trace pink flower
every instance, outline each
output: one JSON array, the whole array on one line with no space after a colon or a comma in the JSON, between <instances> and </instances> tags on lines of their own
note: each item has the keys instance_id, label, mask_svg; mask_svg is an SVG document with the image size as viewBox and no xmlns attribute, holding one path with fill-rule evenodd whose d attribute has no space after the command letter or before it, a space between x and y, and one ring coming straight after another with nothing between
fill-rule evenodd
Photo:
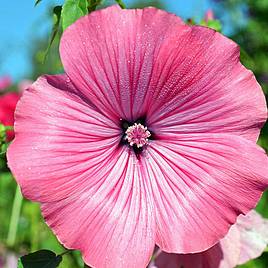
<instances>
[{"instance_id":1,"label":"pink flower","mask_svg":"<svg viewBox=\"0 0 268 268\"><path fill-rule=\"evenodd\" d=\"M207 11L204 18L205 22L207 22L211 20L214 20L214 14L213 10L210 9L208 10Z\"/></svg>"},{"instance_id":2,"label":"pink flower","mask_svg":"<svg viewBox=\"0 0 268 268\"><path fill-rule=\"evenodd\" d=\"M225 235L240 213L246 213L255 206L268 182L268 160L264 151L255 144L267 115L265 99L261 89L254 76L239 61L239 48L234 42L214 31L205 27L185 25L181 19L176 16L154 8L146 8L142 10L122 10L116 6L94 12L78 20L64 32L60 46L60 54L67 75L42 76L25 92L17 107L15 128L16 136L8 151L9 165L26 198L41 203L42 212L47 223L65 246L81 250L86 263L94 267L146 267L156 244L166 252L183 253L203 251L215 244Z\"/></svg>"},{"instance_id":3,"label":"pink flower","mask_svg":"<svg viewBox=\"0 0 268 268\"><path fill-rule=\"evenodd\" d=\"M0 123L6 126L13 126L14 122L14 114L16 106L17 103L20 97L21 96L17 93L13 92L11 93L7 93L3 95L0 96ZM8 132L7 130L7 140L9 141L13 139L14 137L14 131L9 130Z\"/></svg>"},{"instance_id":4,"label":"pink flower","mask_svg":"<svg viewBox=\"0 0 268 268\"><path fill-rule=\"evenodd\" d=\"M20 82L18 85L18 89L20 93L21 91L21 93L25 91L27 89L32 85L33 81L28 79L25 79L21 81Z\"/></svg>"},{"instance_id":5,"label":"pink flower","mask_svg":"<svg viewBox=\"0 0 268 268\"><path fill-rule=\"evenodd\" d=\"M0 92L3 91L10 86L11 86L12 82L10 77L8 76L2 76L4 77L0 77Z\"/></svg>"},{"instance_id":6,"label":"pink flower","mask_svg":"<svg viewBox=\"0 0 268 268\"><path fill-rule=\"evenodd\" d=\"M163 252L159 252L154 262L148 267L165 268L175 268L179 267L188 268L232 268L245 263L251 259L253 259L261 255L268 243L268 220L262 218L256 211L252 211L245 216L243 215L238 217L237 223L231 227L227 235L216 245L204 252L192 254L170 254Z\"/></svg>"}]
</instances>

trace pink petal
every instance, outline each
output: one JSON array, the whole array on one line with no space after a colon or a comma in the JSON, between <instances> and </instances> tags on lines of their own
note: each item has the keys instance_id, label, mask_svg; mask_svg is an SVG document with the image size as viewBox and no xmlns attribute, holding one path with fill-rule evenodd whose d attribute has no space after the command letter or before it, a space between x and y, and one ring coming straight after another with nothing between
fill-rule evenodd
<instances>
[{"instance_id":1,"label":"pink petal","mask_svg":"<svg viewBox=\"0 0 268 268\"><path fill-rule=\"evenodd\" d=\"M70 27L64 32L60 47L61 57L66 71L78 89L100 108L103 113L112 114L114 118L121 118L132 121L146 114L148 123L154 131L161 127L159 135L176 135L183 132L192 133L223 132L232 132L246 137L255 141L259 135L259 131L267 117L267 113L264 96L252 73L244 68L239 61L239 48L233 41L214 31L205 27L184 25L178 17L160 10L152 8L146 8L142 10L121 10L117 5L93 13L81 19Z\"/></svg>"},{"instance_id":2,"label":"pink petal","mask_svg":"<svg viewBox=\"0 0 268 268\"><path fill-rule=\"evenodd\" d=\"M122 118L132 121L141 115L141 109L153 71L156 65L155 60L163 43L165 43L170 36L178 35L183 23L181 19L176 16L154 8L148 8L137 10L122 10L117 6L113 6L92 13L88 16L82 18L71 26L65 31L61 40L60 51L63 64L66 72L77 87L82 92L105 113L111 114L116 118Z\"/></svg>"},{"instance_id":3,"label":"pink petal","mask_svg":"<svg viewBox=\"0 0 268 268\"><path fill-rule=\"evenodd\" d=\"M83 257L86 263L94 267L146 267L150 259L154 247L155 235L155 226L154 215L152 209L153 204L149 197L150 191L148 184L149 179L142 175L143 171L143 166L136 163L136 156L130 154L128 149L124 148L111 160L103 175L100 170L96 176L100 177L98 182L91 186L75 192L68 198L55 202L43 204L42 208L43 214L48 224L53 230L61 242L68 248L80 249L83 253Z\"/></svg>"},{"instance_id":4,"label":"pink petal","mask_svg":"<svg viewBox=\"0 0 268 268\"><path fill-rule=\"evenodd\" d=\"M237 220L237 221L230 229L227 235L216 245L206 251L194 254L171 254L163 252L157 255L156 259L153 263L156 268L175 268L183 266L183 268L234 268L239 264L243 264L250 260L260 256L268 244L268 220L263 218L256 212L253 210L246 215L240 215Z\"/></svg>"},{"instance_id":5,"label":"pink petal","mask_svg":"<svg viewBox=\"0 0 268 268\"><path fill-rule=\"evenodd\" d=\"M157 257L154 263L157 268L176 268L180 267L187 268L233 268L238 264L240 255L240 246L241 248L240 239L240 233L236 225L233 225L230 229L227 235L218 243L209 249L203 252L192 254L170 254L165 252L161 252Z\"/></svg>"},{"instance_id":6,"label":"pink petal","mask_svg":"<svg viewBox=\"0 0 268 268\"><path fill-rule=\"evenodd\" d=\"M191 254L174 254L162 252L156 259L154 265L155 268L182 268L180 267L187 268L218 268L216 267L212 267L207 263L203 263L203 261L206 261L201 253ZM203 266L206 265L208 266Z\"/></svg>"},{"instance_id":7,"label":"pink petal","mask_svg":"<svg viewBox=\"0 0 268 268\"><path fill-rule=\"evenodd\" d=\"M232 41L218 33L205 27L193 26L187 34L180 35L176 48L170 48L175 45L167 45L165 49L159 53L158 57L167 65L166 69L159 67L152 75L155 81L151 81L150 89L152 93L148 94L149 98L148 124L153 131L160 137L164 136L175 137L182 133L234 133L255 141L259 135L260 129L267 118L267 109L264 95L252 72L246 69L239 61L239 50L236 44Z\"/></svg>"},{"instance_id":8,"label":"pink petal","mask_svg":"<svg viewBox=\"0 0 268 268\"><path fill-rule=\"evenodd\" d=\"M255 206L268 182L268 158L263 150L247 140L236 136L222 134L204 135L182 135L177 137L177 141L152 141L148 150L148 156L147 168L151 180L156 209L157 243L161 249L167 252L184 253L192 253L205 250L213 245L226 234L231 224L233 224L240 213L246 213Z\"/></svg>"},{"instance_id":9,"label":"pink petal","mask_svg":"<svg viewBox=\"0 0 268 268\"><path fill-rule=\"evenodd\" d=\"M85 183L87 183L89 174L88 169L93 168L100 163L104 166L117 151L120 139L121 129L113 122L96 111L92 106L77 95L72 93L72 86L69 82L64 84L65 75L40 77L23 95L17 106L15 127L16 137L14 141L10 146L8 152L9 165L16 179L21 186L24 194L27 198L41 202L60 200L71 194L74 189L83 188ZM95 184L94 180L89 183ZM60 82L63 82L60 88Z\"/></svg>"},{"instance_id":10,"label":"pink petal","mask_svg":"<svg viewBox=\"0 0 268 268\"><path fill-rule=\"evenodd\" d=\"M241 240L241 250L240 259L238 264L242 264L245 263L251 259L257 258L261 255L268 244L268 220L263 218L256 212L253 210L245 216L242 215L239 217L236 225L240 232Z\"/></svg>"},{"instance_id":11,"label":"pink petal","mask_svg":"<svg viewBox=\"0 0 268 268\"><path fill-rule=\"evenodd\" d=\"M97 267L145 267L149 261L155 244L155 222L148 178L143 173L143 163L138 163L135 155L127 146L119 147L121 131L115 123L95 110L92 104L75 94L75 88L65 75L58 76L46 76L39 79L24 93L16 112L16 138L9 148L8 153L8 163L25 196L31 200L42 202L42 209L44 217L61 242L68 248L80 249L87 264Z\"/></svg>"}]
</instances>

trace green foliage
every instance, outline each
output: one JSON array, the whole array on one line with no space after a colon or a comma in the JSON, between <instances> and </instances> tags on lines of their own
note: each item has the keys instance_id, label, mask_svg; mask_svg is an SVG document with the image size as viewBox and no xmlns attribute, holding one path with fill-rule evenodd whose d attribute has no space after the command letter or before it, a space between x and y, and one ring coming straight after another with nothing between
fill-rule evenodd
<instances>
[{"instance_id":1,"label":"green foliage","mask_svg":"<svg viewBox=\"0 0 268 268\"><path fill-rule=\"evenodd\" d=\"M218 20L208 20L207 22L204 20L203 19L200 23L200 25L209 27L210 28L215 30L216 31L221 32L222 30L222 26L220 21Z\"/></svg>"},{"instance_id":2,"label":"green foliage","mask_svg":"<svg viewBox=\"0 0 268 268\"><path fill-rule=\"evenodd\" d=\"M126 8L126 5L120 0L116 0L116 1L121 8L124 9Z\"/></svg>"},{"instance_id":3,"label":"green foliage","mask_svg":"<svg viewBox=\"0 0 268 268\"><path fill-rule=\"evenodd\" d=\"M6 127L0 123L0 154L1 154L5 153L7 148L6 139Z\"/></svg>"},{"instance_id":4,"label":"green foliage","mask_svg":"<svg viewBox=\"0 0 268 268\"><path fill-rule=\"evenodd\" d=\"M60 25L61 25L63 31L81 17L86 15L95 10L97 6L101 4L101 0L66 0L62 6L57 6L53 8L53 26L51 34L47 48L42 57L42 62L45 61L53 43L57 35L61 36ZM120 0L115 1L123 8L125 8L124 3ZM38 0L40 1L36 1L36 5L42 0Z\"/></svg>"},{"instance_id":5,"label":"green foliage","mask_svg":"<svg viewBox=\"0 0 268 268\"><path fill-rule=\"evenodd\" d=\"M22 263L20 258L18 261L18 268L24 268Z\"/></svg>"},{"instance_id":6,"label":"green foliage","mask_svg":"<svg viewBox=\"0 0 268 268\"><path fill-rule=\"evenodd\" d=\"M243 265L238 266L237 268L267 268L268 266L268 253L265 252L261 257L250 261Z\"/></svg>"},{"instance_id":7,"label":"green foliage","mask_svg":"<svg viewBox=\"0 0 268 268\"><path fill-rule=\"evenodd\" d=\"M5 154L8 146L7 136L6 132L10 130L13 130L13 127L11 126L4 126L4 125L0 123L0 155Z\"/></svg>"},{"instance_id":8,"label":"green foliage","mask_svg":"<svg viewBox=\"0 0 268 268\"><path fill-rule=\"evenodd\" d=\"M243 48L241 55L241 61L245 66L253 71L261 85L265 93L268 94L268 55L267 51L268 37L268 22L267 18L268 10L268 0L247 0L243 1L239 0L236 1L232 0L227 0L225 1L221 1L221 14L223 8L227 9L227 12L231 14L233 10L238 10L240 6L247 5L247 13L246 22L242 28L241 27L230 37L233 39ZM231 20L235 22L238 21L238 18L234 16ZM246 56L244 52L248 55L251 57Z\"/></svg>"},{"instance_id":9,"label":"green foliage","mask_svg":"<svg viewBox=\"0 0 268 268\"><path fill-rule=\"evenodd\" d=\"M23 268L55 268L59 266L59 265L62 261L62 257L61 255L57 255L53 252L49 250L39 250L39 251L32 253L29 254L21 257L20 260L21 263Z\"/></svg>"},{"instance_id":10,"label":"green foliage","mask_svg":"<svg viewBox=\"0 0 268 268\"><path fill-rule=\"evenodd\" d=\"M95 10L96 10L97 6L101 4L103 2L100 0L87 0L89 1L88 12L89 13Z\"/></svg>"},{"instance_id":11,"label":"green foliage","mask_svg":"<svg viewBox=\"0 0 268 268\"><path fill-rule=\"evenodd\" d=\"M262 197L258 204L256 208L256 210L260 213L265 217L268 218L268 189L267 191L263 193Z\"/></svg>"},{"instance_id":12,"label":"green foliage","mask_svg":"<svg viewBox=\"0 0 268 268\"><path fill-rule=\"evenodd\" d=\"M75 22L78 19L83 16L87 14L87 5L86 0L66 0L62 8L61 16L62 18L62 27L63 31L69 26Z\"/></svg>"},{"instance_id":13,"label":"green foliage","mask_svg":"<svg viewBox=\"0 0 268 268\"><path fill-rule=\"evenodd\" d=\"M88 0L79 0L78 3L79 1L79 6L85 16L88 12L88 7L89 3L88 5Z\"/></svg>"},{"instance_id":14,"label":"green foliage","mask_svg":"<svg viewBox=\"0 0 268 268\"><path fill-rule=\"evenodd\" d=\"M49 47L49 53L48 50L48 44L46 39L37 39L33 40L32 45L31 52L32 50L32 62L33 70L30 76L33 80L37 79L41 74L47 73L54 74L63 72L63 68L61 62L59 52L59 44L61 32L62 32L61 27L59 27L58 31L53 41Z\"/></svg>"},{"instance_id":15,"label":"green foliage","mask_svg":"<svg viewBox=\"0 0 268 268\"><path fill-rule=\"evenodd\" d=\"M150 6L155 7L160 9L164 9L164 1L158 0L146 0L148 1L141 0L137 0L139 1L135 1L130 7L131 8L142 8Z\"/></svg>"},{"instance_id":16,"label":"green foliage","mask_svg":"<svg viewBox=\"0 0 268 268\"><path fill-rule=\"evenodd\" d=\"M35 2L35 6L36 6L43 0L36 0Z\"/></svg>"},{"instance_id":17,"label":"green foliage","mask_svg":"<svg viewBox=\"0 0 268 268\"><path fill-rule=\"evenodd\" d=\"M62 6L57 6L53 8L53 27L47 48L45 52L43 62L45 61L49 51L59 31L59 28L61 17Z\"/></svg>"}]
</instances>

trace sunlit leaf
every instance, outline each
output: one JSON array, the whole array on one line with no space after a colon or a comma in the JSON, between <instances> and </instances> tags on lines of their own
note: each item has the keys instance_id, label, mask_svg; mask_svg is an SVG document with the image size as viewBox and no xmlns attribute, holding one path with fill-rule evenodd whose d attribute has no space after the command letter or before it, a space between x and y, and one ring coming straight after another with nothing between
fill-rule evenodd
<instances>
[{"instance_id":1,"label":"sunlit leaf","mask_svg":"<svg viewBox=\"0 0 268 268\"><path fill-rule=\"evenodd\" d=\"M61 12L62 20L62 25L63 31L69 26L75 22L78 19L83 16L87 14L87 11L85 11L84 6L82 1L72 0L66 0L62 8L62 14ZM82 9L81 7L82 5Z\"/></svg>"},{"instance_id":2,"label":"sunlit leaf","mask_svg":"<svg viewBox=\"0 0 268 268\"><path fill-rule=\"evenodd\" d=\"M40 250L38 251L37 251L21 257L20 260L23 268L54 268L58 267L62 260L62 256L61 255L57 255L53 252L49 250Z\"/></svg>"},{"instance_id":3,"label":"sunlit leaf","mask_svg":"<svg viewBox=\"0 0 268 268\"><path fill-rule=\"evenodd\" d=\"M205 20L201 21L200 25L205 26L206 26L219 32L221 32L222 28L221 22L218 20L212 20L204 21Z\"/></svg>"},{"instance_id":4,"label":"sunlit leaf","mask_svg":"<svg viewBox=\"0 0 268 268\"><path fill-rule=\"evenodd\" d=\"M18 268L23 268L23 266L20 258L18 261Z\"/></svg>"},{"instance_id":5,"label":"sunlit leaf","mask_svg":"<svg viewBox=\"0 0 268 268\"><path fill-rule=\"evenodd\" d=\"M86 0L79 0L79 6L85 16L88 12L88 1Z\"/></svg>"},{"instance_id":6,"label":"sunlit leaf","mask_svg":"<svg viewBox=\"0 0 268 268\"><path fill-rule=\"evenodd\" d=\"M4 154L6 152L7 148L6 133L6 127L4 125L0 124L0 154Z\"/></svg>"},{"instance_id":7,"label":"sunlit leaf","mask_svg":"<svg viewBox=\"0 0 268 268\"><path fill-rule=\"evenodd\" d=\"M48 46L44 55L44 57L43 62L44 62L49 52L51 45L52 45L55 38L59 30L60 20L61 18L62 6L55 6L53 10L53 27L51 35L49 41Z\"/></svg>"}]
</instances>

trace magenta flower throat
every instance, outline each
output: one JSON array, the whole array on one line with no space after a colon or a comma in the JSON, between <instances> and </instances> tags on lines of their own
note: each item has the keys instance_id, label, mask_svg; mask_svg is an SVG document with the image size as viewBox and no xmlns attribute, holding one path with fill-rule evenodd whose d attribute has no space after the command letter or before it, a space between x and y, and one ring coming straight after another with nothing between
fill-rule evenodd
<instances>
[{"instance_id":1,"label":"magenta flower throat","mask_svg":"<svg viewBox=\"0 0 268 268\"><path fill-rule=\"evenodd\" d=\"M174 253L192 253L206 250L224 237L239 214L248 212L256 205L268 182L268 167L267 154L255 144L267 116L265 98L253 74L239 62L239 48L233 41L206 27L186 25L176 16L154 8L147 8L140 10L123 10L115 6L93 13L78 20L63 33L60 46L60 53L66 74L42 76L24 93L16 109L15 122L15 139L8 149L8 163L26 198L39 202L46 221L61 242L67 247L81 250L86 264L95 267L147 267L156 243L163 251Z\"/></svg>"}]
</instances>

